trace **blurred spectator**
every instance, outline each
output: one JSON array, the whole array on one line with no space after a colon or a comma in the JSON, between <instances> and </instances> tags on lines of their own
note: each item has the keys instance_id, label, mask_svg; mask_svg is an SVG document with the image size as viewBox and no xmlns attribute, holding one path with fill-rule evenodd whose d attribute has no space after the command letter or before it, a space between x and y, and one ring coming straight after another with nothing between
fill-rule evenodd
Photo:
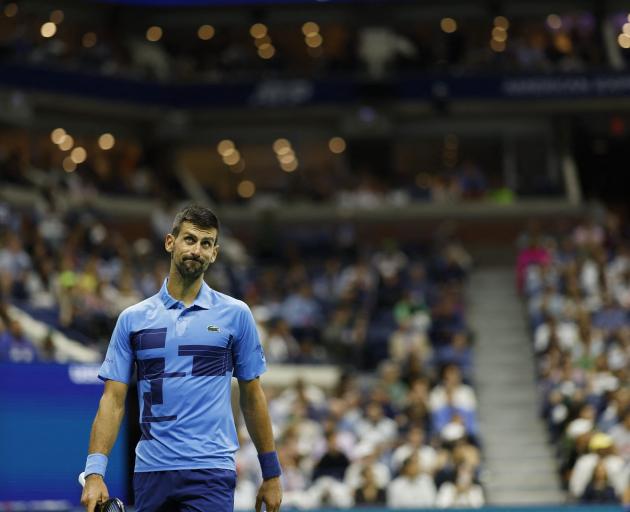
<instances>
[{"instance_id":1,"label":"blurred spectator","mask_svg":"<svg viewBox=\"0 0 630 512\"><path fill-rule=\"evenodd\" d=\"M580 499L581 503L588 504L595 504L620 503L614 488L609 481L606 466L603 460L600 460L595 467L593 471L593 475L591 480L586 487Z\"/></svg>"},{"instance_id":2,"label":"blurred spectator","mask_svg":"<svg viewBox=\"0 0 630 512\"><path fill-rule=\"evenodd\" d=\"M401 469L400 475L391 482L387 489L387 506L391 508L405 508L434 507L436 498L436 489L433 480L429 474L422 472L417 455L414 454L405 460Z\"/></svg>"},{"instance_id":3,"label":"blurred spectator","mask_svg":"<svg viewBox=\"0 0 630 512\"><path fill-rule=\"evenodd\" d=\"M371 467L368 466L364 468L361 474L362 479L359 487L355 490L354 499L355 505L360 507L377 506L384 506L386 502L386 493L384 489L378 485Z\"/></svg>"},{"instance_id":4,"label":"blurred spectator","mask_svg":"<svg viewBox=\"0 0 630 512\"><path fill-rule=\"evenodd\" d=\"M18 363L31 363L38 360L37 350L33 343L25 337L21 324L16 320L10 320L6 329L2 330L2 326L0 324L0 361Z\"/></svg>"},{"instance_id":5,"label":"blurred spectator","mask_svg":"<svg viewBox=\"0 0 630 512\"><path fill-rule=\"evenodd\" d=\"M480 486L473 482L474 474L473 470L465 465L460 465L457 470L455 482L444 482L439 489L436 500L436 506L440 508L461 507L468 507L477 508L482 507L485 503L483 492Z\"/></svg>"},{"instance_id":6,"label":"blurred spectator","mask_svg":"<svg viewBox=\"0 0 630 512\"><path fill-rule=\"evenodd\" d=\"M328 476L336 479L342 481L349 463L347 456L341 451L337 445L337 436L336 432L332 431L326 434L327 450L316 465L313 471L313 481L323 476Z\"/></svg>"}]
</instances>

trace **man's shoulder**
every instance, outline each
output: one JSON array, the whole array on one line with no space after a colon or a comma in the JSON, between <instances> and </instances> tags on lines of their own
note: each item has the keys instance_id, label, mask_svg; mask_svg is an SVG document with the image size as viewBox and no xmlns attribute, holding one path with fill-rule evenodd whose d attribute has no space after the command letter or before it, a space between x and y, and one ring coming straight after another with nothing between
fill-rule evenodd
<instances>
[{"instance_id":1,"label":"man's shoulder","mask_svg":"<svg viewBox=\"0 0 630 512\"><path fill-rule=\"evenodd\" d=\"M213 296L213 301L215 305L227 307L234 308L245 311L249 310L248 305L243 301L235 298L231 296L217 291L212 288L211 292Z\"/></svg>"},{"instance_id":2,"label":"man's shoulder","mask_svg":"<svg viewBox=\"0 0 630 512\"><path fill-rule=\"evenodd\" d=\"M127 321L132 321L136 319L151 319L156 317L160 312L161 306L163 306L158 295L154 295L125 308L120 314L119 319Z\"/></svg>"}]
</instances>

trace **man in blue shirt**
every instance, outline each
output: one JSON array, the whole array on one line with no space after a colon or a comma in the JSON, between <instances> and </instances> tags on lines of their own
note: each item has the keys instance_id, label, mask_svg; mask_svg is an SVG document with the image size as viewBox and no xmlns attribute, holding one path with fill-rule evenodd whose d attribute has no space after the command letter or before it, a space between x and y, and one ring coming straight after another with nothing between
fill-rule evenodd
<instances>
[{"instance_id":1,"label":"man in blue shirt","mask_svg":"<svg viewBox=\"0 0 630 512\"><path fill-rule=\"evenodd\" d=\"M85 472L86 482L81 501L89 512L109 497L104 478L107 456L115 441L124 412L125 399L135 366L137 372L141 438L137 446L134 479L135 503L138 512L177 511L232 512L236 479L234 454L238 447L230 396L232 375L238 379L241 407L247 428L259 454L263 478L257 497L256 510L260 512L263 502L269 512L278 512L281 502L280 467L276 453L266 401L258 378L265 370L265 359L251 312L245 303L211 289L204 281L204 274L218 255L219 220L208 208L190 205L176 215L171 233L165 236L165 249L171 256L170 273L157 294L123 311L119 316L99 377L105 381L105 388L92 429Z\"/></svg>"}]
</instances>

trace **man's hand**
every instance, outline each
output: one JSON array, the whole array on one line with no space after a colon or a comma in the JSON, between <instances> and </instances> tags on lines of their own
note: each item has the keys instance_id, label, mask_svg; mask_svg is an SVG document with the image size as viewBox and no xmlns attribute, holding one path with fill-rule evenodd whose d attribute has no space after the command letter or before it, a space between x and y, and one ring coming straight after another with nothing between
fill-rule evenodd
<instances>
[{"instance_id":1,"label":"man's hand","mask_svg":"<svg viewBox=\"0 0 630 512\"><path fill-rule=\"evenodd\" d=\"M86 479L86 481L81 498L81 504L86 507L86 512L94 512L96 505L105 501L109 498L109 493L102 476L95 474L91 474Z\"/></svg>"},{"instance_id":2,"label":"man's hand","mask_svg":"<svg viewBox=\"0 0 630 512\"><path fill-rule=\"evenodd\" d=\"M279 476L278 477L263 481L257 495L255 508L257 512L261 512L263 503L265 504L267 512L279 512L282 499L282 489Z\"/></svg>"}]
</instances>

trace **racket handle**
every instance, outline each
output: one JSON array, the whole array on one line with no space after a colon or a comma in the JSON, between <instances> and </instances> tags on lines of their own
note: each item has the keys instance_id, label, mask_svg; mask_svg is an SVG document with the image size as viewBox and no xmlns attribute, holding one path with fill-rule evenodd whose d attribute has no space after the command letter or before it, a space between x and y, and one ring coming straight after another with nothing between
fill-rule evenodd
<instances>
[{"instance_id":1,"label":"racket handle","mask_svg":"<svg viewBox=\"0 0 630 512\"><path fill-rule=\"evenodd\" d=\"M78 477L78 480L82 487L86 486L85 485L85 473L83 472L81 472Z\"/></svg>"}]
</instances>

